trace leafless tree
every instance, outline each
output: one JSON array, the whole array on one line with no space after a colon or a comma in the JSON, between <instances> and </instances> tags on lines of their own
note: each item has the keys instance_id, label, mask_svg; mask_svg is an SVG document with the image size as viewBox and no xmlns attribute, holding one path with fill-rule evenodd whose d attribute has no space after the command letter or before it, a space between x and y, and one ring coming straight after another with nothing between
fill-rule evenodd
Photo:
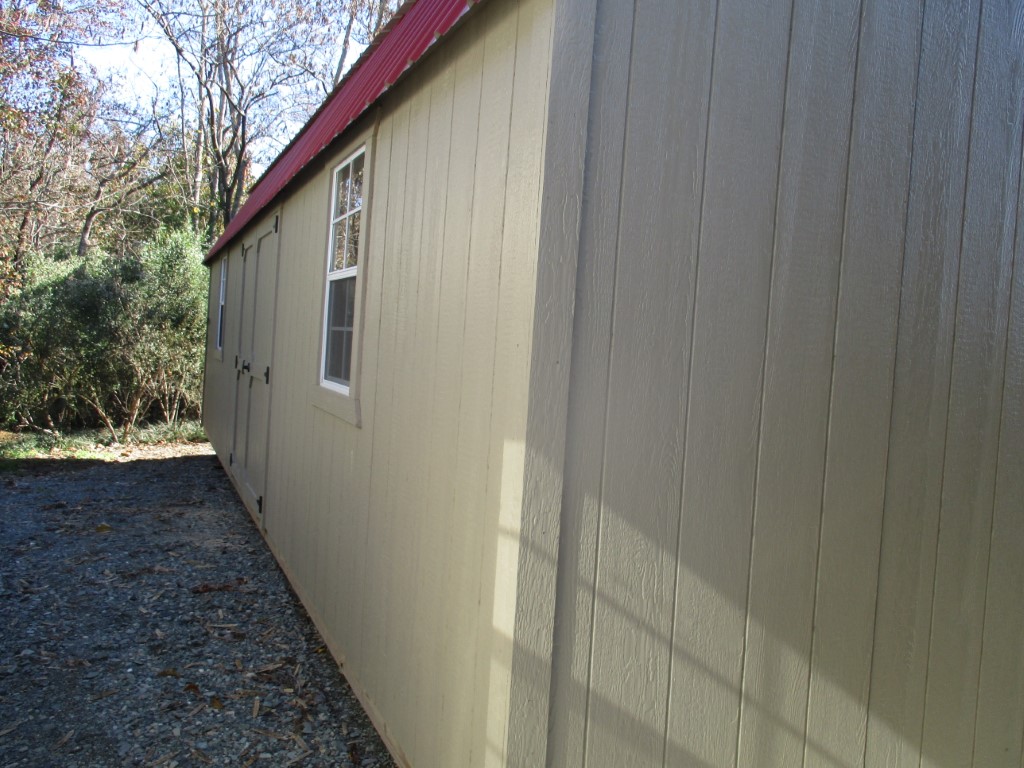
<instances>
[{"instance_id":1,"label":"leafless tree","mask_svg":"<svg viewBox=\"0 0 1024 768\"><path fill-rule=\"evenodd\" d=\"M52 252L57 246L84 254L93 244L117 251L130 247L161 223L177 224L185 217L209 240L216 236L238 211L257 168L275 156L334 86L339 68L354 47L366 45L390 17L398 0L66 0L61 3L5 0L0 6L0 296L7 295L17 276L17 265L27 251ZM163 86L153 104L118 104L119 90L104 82L76 55L81 46L121 43L134 38L146 46L153 30L175 50L174 70L157 80Z\"/></svg>"},{"instance_id":2,"label":"leafless tree","mask_svg":"<svg viewBox=\"0 0 1024 768\"><path fill-rule=\"evenodd\" d=\"M4 276L13 279L18 264L29 250L51 250L55 245L77 243L80 253L88 246L97 221L108 213L120 211L137 199L136 192L155 182L162 174L154 169L162 140L152 129L152 117L114 103L104 82L74 58L77 47L97 43L100 36L114 37L118 35L119 3L113 0L57 4L12 0L0 7L0 206L0 252Z\"/></svg>"},{"instance_id":3,"label":"leafless tree","mask_svg":"<svg viewBox=\"0 0 1024 768\"><path fill-rule=\"evenodd\" d=\"M141 239L132 225L135 220L148 219L158 224L161 218L146 209L160 202L148 194L153 186L167 180L174 170L174 158L177 147L161 129L158 114L152 110L147 112L142 105L127 105L109 102L97 114L91 140L83 145L80 176L87 194L79 218L78 256L83 256L92 243L92 234L98 221L106 217L105 235L107 243L120 241L122 251L130 240Z\"/></svg>"},{"instance_id":4,"label":"leafless tree","mask_svg":"<svg viewBox=\"0 0 1024 768\"><path fill-rule=\"evenodd\" d=\"M337 41L351 35L359 19L350 10L351 0L136 0L175 52L177 59L177 89L180 133L191 149L184 154L190 164L186 174L193 184L188 192L197 210L204 200L213 208L207 235L213 237L226 226L239 208L250 184L253 163L263 164L278 152L333 87L333 64ZM356 5L370 5L366 0L356 0Z\"/></svg>"},{"instance_id":5,"label":"leafless tree","mask_svg":"<svg viewBox=\"0 0 1024 768\"><path fill-rule=\"evenodd\" d=\"M346 4L346 17L333 79L335 84L340 81L345 73L350 53L354 46L363 47L368 46L379 34L401 4L399 0L349 0Z\"/></svg>"}]
</instances>

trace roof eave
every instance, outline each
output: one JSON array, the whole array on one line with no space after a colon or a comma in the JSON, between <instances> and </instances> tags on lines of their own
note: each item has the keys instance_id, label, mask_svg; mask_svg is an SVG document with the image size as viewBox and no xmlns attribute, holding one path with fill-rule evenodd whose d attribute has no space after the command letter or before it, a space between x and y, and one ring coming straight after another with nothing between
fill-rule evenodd
<instances>
[{"instance_id":1,"label":"roof eave","mask_svg":"<svg viewBox=\"0 0 1024 768\"><path fill-rule=\"evenodd\" d=\"M407 0L302 128L255 183L247 200L206 255L205 261L209 262L241 233L243 229L274 203L292 180L330 146L334 140L376 103L420 61L438 42L449 34L472 8L484 0Z\"/></svg>"}]
</instances>

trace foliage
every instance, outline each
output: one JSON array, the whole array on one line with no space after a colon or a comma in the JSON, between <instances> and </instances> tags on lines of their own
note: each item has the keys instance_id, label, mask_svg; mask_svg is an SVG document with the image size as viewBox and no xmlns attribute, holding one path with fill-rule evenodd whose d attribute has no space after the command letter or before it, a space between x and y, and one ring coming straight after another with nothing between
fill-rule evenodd
<instances>
[{"instance_id":1,"label":"foliage","mask_svg":"<svg viewBox=\"0 0 1024 768\"><path fill-rule=\"evenodd\" d=\"M44 432L0 433L0 472L3 468L3 461L43 458L55 456L80 459L95 459L106 460L120 456L122 452L121 443L114 443L106 429L85 429L65 434L57 432ZM147 445L193 443L205 442L207 437L200 422L193 420L182 420L170 425L159 422L140 426L128 442L137 445Z\"/></svg>"},{"instance_id":2,"label":"foliage","mask_svg":"<svg viewBox=\"0 0 1024 768\"><path fill-rule=\"evenodd\" d=\"M200 261L200 240L208 244L232 218L247 194L254 165L266 164L334 86L352 46L366 45L394 12L397 0L26 0L4 0L0 12L0 424L56 434L78 426L102 424L112 439L127 439L140 419L157 418L170 423L199 412L206 276ZM94 46L149 43L153 30L175 50L177 69L162 80L160 93L148 103L129 103L132 97L82 62L81 49Z\"/></svg>"},{"instance_id":3,"label":"foliage","mask_svg":"<svg viewBox=\"0 0 1024 768\"><path fill-rule=\"evenodd\" d=\"M196 235L189 231L161 232L135 256L113 256L102 252L70 253L62 259L35 257L29 261L24 289L6 303L0 322L14 354L0 362L0 392L4 406L3 421L27 428L61 429L100 421L115 439L128 439L140 419L160 415L166 422L197 415L201 398L202 360L205 331L206 272L201 262L202 249Z\"/></svg>"},{"instance_id":4,"label":"foliage","mask_svg":"<svg viewBox=\"0 0 1024 768\"><path fill-rule=\"evenodd\" d=\"M9 467L5 467L6 463L29 459L44 458L57 455L64 457L78 459L101 459L111 446L110 436L105 429L89 429L67 434L56 432L44 432L0 433L0 473L6 468L13 468L13 464Z\"/></svg>"}]
</instances>

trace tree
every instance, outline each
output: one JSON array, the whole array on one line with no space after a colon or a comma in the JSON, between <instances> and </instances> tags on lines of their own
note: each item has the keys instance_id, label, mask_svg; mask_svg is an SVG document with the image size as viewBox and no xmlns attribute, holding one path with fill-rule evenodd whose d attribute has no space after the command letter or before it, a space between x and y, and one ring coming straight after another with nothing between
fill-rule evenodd
<instances>
[{"instance_id":1,"label":"tree","mask_svg":"<svg viewBox=\"0 0 1024 768\"><path fill-rule=\"evenodd\" d=\"M347 0L346 18L333 80L335 84L339 83L345 74L353 44L360 47L368 46L379 34L398 8L398 0Z\"/></svg>"},{"instance_id":2,"label":"tree","mask_svg":"<svg viewBox=\"0 0 1024 768\"><path fill-rule=\"evenodd\" d=\"M137 112L115 103L98 110L81 146L80 173L84 199L76 215L79 226L77 252L82 257L93 243L93 234L99 221L106 218L108 225L104 245L109 248L118 242L117 252L124 252L129 241L137 242L145 239L154 227L145 228L142 232L132 231L133 214L148 206L147 190L167 176L172 159L168 157L171 150L165 137L157 130L155 115Z\"/></svg>"},{"instance_id":3,"label":"tree","mask_svg":"<svg viewBox=\"0 0 1024 768\"><path fill-rule=\"evenodd\" d=\"M334 85L334 45L340 38L347 47L354 31L369 23L378 28L389 15L389 3L378 0L183 0L136 0L174 50L179 68L177 90L181 137L193 147L183 155L189 161L191 185L188 193L197 211L204 196L215 209L206 233L210 240L229 223L241 205L250 184L253 162L267 162L290 138L296 127L304 122Z\"/></svg>"},{"instance_id":4,"label":"tree","mask_svg":"<svg viewBox=\"0 0 1024 768\"><path fill-rule=\"evenodd\" d=\"M76 50L97 40L99 35L116 36L119 28L111 19L119 8L118 0L73 4L32 3L18 0L0 9L0 120L4 128L0 141L0 268L4 297L19 278L18 265L29 251L50 251L72 245L82 255L94 243L119 253L152 235L162 222L143 213L151 208L146 199L148 189L172 174L178 149L162 126L155 105L121 103L116 98L117 90L75 59Z\"/></svg>"},{"instance_id":5,"label":"tree","mask_svg":"<svg viewBox=\"0 0 1024 768\"><path fill-rule=\"evenodd\" d=\"M197 254L227 225L245 199L254 166L268 162L331 91L350 50L368 43L393 14L395 0L6 0L0 7L0 314L0 423L62 429L99 422L125 437L141 417L173 419L198 407L206 276ZM172 44L178 63L170 84L151 103L125 104L115 84L98 76L78 55L82 46L122 43L126 29L144 22Z\"/></svg>"}]
</instances>

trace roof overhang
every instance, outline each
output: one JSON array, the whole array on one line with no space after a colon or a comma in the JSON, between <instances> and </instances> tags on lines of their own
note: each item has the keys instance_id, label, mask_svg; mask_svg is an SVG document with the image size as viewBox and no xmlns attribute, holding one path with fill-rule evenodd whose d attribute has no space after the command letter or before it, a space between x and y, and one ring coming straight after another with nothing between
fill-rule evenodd
<instances>
[{"instance_id":1,"label":"roof overhang","mask_svg":"<svg viewBox=\"0 0 1024 768\"><path fill-rule=\"evenodd\" d=\"M230 243L243 229L276 200L285 187L348 127L363 114L440 40L451 31L465 14L482 0L407 0L386 27L290 143L271 164L252 189L247 200L206 255L207 262Z\"/></svg>"}]
</instances>

